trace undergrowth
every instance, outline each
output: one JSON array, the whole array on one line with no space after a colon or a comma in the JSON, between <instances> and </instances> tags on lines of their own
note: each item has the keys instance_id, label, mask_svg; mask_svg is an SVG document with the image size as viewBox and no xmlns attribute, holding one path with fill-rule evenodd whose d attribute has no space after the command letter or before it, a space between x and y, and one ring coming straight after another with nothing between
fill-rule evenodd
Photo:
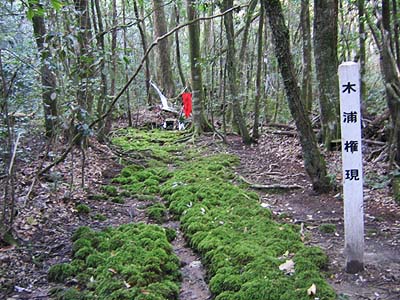
<instances>
[{"instance_id":1,"label":"undergrowth","mask_svg":"<svg viewBox=\"0 0 400 300\"><path fill-rule=\"evenodd\" d=\"M272 219L270 210L261 207L258 194L234 183L233 167L239 163L238 158L227 154L206 156L198 151L183 149L184 145L175 143L176 133L165 131L148 131L128 130L119 131L113 142L127 152L136 151L150 156L146 166L132 165L125 167L113 181L124 193L153 203L147 208L147 215L156 222L162 223L168 211L175 218L180 220L182 229L190 246L200 254L208 273L210 289L216 300L308 300L313 299L334 300L337 296L320 273L329 260L322 250L316 247L307 247L302 242L297 225L277 223ZM82 299L174 299L178 296L179 263L168 242L174 238L176 232L153 225L132 224L98 233L84 227L74 236L73 261L69 264L56 266L49 273L49 279L64 282L73 276L87 291L79 294ZM103 192L115 197L115 189L106 187ZM67 291L72 294L78 293L76 289ZM165 203L158 202L161 195ZM293 269L281 267L289 264ZM316 293L311 288L316 285Z\"/></svg>"},{"instance_id":2,"label":"undergrowth","mask_svg":"<svg viewBox=\"0 0 400 300\"><path fill-rule=\"evenodd\" d=\"M298 227L290 224L281 224L272 220L270 211L260 206L258 195L235 185L230 180L234 177L232 166L238 162L236 157L224 154L203 157L181 164L179 169L168 180L161 189L162 196L168 201L170 210L181 222L181 226L191 246L201 254L210 278L210 288L216 300L228 299L233 300L261 299L276 300L307 300L317 298L327 300L335 299L336 295L333 290L322 277L320 270L326 265L328 258L318 247L305 247L301 240ZM293 260L295 268L294 273L289 274L279 267L288 260ZM308 290L314 283L317 288L316 295L310 296Z\"/></svg>"},{"instance_id":3,"label":"undergrowth","mask_svg":"<svg viewBox=\"0 0 400 300\"><path fill-rule=\"evenodd\" d=\"M90 300L94 299L121 300L128 299L151 300L178 299L180 275L179 268L179 261L174 253L168 239L173 234L158 226L140 223L123 225L116 228L108 228L100 232L94 231L88 227L80 227L73 236L73 260L69 263L65 263L52 266L48 273L49 281L64 283L70 282L73 277L78 283L78 287L65 289L61 288L53 290L53 298L69 300L81 299Z\"/></svg>"}]
</instances>

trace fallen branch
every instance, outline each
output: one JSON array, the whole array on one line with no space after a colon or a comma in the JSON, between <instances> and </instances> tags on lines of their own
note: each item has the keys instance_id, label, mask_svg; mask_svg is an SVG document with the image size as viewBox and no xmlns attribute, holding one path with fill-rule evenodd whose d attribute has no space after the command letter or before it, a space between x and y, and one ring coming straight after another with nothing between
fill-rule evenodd
<instances>
[{"instance_id":1,"label":"fallen branch","mask_svg":"<svg viewBox=\"0 0 400 300\"><path fill-rule=\"evenodd\" d=\"M239 176L239 179L248 184L250 188L256 189L269 190L273 190L280 189L284 190L291 189L302 189L303 187L299 185L294 184L292 185L277 184L265 185L254 183L251 182L247 180L242 176Z\"/></svg>"}]
</instances>

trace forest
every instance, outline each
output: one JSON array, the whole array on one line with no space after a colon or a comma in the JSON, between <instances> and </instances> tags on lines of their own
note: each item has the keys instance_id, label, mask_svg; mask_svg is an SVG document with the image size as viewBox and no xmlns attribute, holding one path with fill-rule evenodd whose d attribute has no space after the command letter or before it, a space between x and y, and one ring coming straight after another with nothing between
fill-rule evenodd
<instances>
[{"instance_id":1,"label":"forest","mask_svg":"<svg viewBox=\"0 0 400 300\"><path fill-rule=\"evenodd\" d=\"M0 4L0 299L38 299L235 300L397 300L400 296L400 0L127 0L2 0ZM340 81L340 68L355 66L357 82ZM341 112L344 95L354 96L360 111ZM345 169L346 152L359 153L360 169ZM359 141L347 140L346 122L362 130ZM345 187L351 179L358 184L360 197ZM349 215L349 208L357 212L356 218ZM358 241L355 249L350 234Z\"/></svg>"}]
</instances>

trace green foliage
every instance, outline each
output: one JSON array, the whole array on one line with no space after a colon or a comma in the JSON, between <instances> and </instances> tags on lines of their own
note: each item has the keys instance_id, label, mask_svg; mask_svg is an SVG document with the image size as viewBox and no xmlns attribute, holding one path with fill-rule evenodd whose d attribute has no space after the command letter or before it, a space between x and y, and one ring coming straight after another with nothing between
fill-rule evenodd
<instances>
[{"instance_id":1,"label":"green foliage","mask_svg":"<svg viewBox=\"0 0 400 300\"><path fill-rule=\"evenodd\" d=\"M91 194L93 195L89 195L88 198L89 200L100 201L104 201L108 199L108 196L104 194Z\"/></svg>"},{"instance_id":2,"label":"green foliage","mask_svg":"<svg viewBox=\"0 0 400 300\"><path fill-rule=\"evenodd\" d=\"M156 130L142 131L136 129L118 130L112 141L112 143L120 147L126 152L135 153L138 155L146 155L146 157L166 163L173 162L173 155L182 151L182 145L176 144L175 141L182 133L171 131Z\"/></svg>"},{"instance_id":3,"label":"green foliage","mask_svg":"<svg viewBox=\"0 0 400 300\"><path fill-rule=\"evenodd\" d=\"M91 299L88 297L86 297L86 295L75 288L69 288L65 289L61 288L57 288L52 290L51 289L50 295L51 293L52 297L58 300L82 300Z\"/></svg>"},{"instance_id":4,"label":"green foliage","mask_svg":"<svg viewBox=\"0 0 400 300\"><path fill-rule=\"evenodd\" d=\"M110 200L114 203L122 204L126 202L125 201L122 197L116 196L118 197L114 197Z\"/></svg>"},{"instance_id":5,"label":"green foliage","mask_svg":"<svg viewBox=\"0 0 400 300\"><path fill-rule=\"evenodd\" d=\"M166 213L166 208L164 204L160 203L155 203L147 208L147 213L148 217L152 219L159 224L164 222L165 221Z\"/></svg>"},{"instance_id":6,"label":"green foliage","mask_svg":"<svg viewBox=\"0 0 400 300\"><path fill-rule=\"evenodd\" d=\"M116 187L111 185L104 185L106 186L102 186L102 190L109 196L113 197L118 195L118 191Z\"/></svg>"},{"instance_id":7,"label":"green foliage","mask_svg":"<svg viewBox=\"0 0 400 300\"><path fill-rule=\"evenodd\" d=\"M164 227L167 238L168 241L171 242L176 238L176 232L175 230L170 228Z\"/></svg>"},{"instance_id":8,"label":"green foliage","mask_svg":"<svg viewBox=\"0 0 400 300\"><path fill-rule=\"evenodd\" d=\"M79 214L89 214L90 210L90 207L84 204L78 204L77 206L76 204L76 209Z\"/></svg>"},{"instance_id":9,"label":"green foliage","mask_svg":"<svg viewBox=\"0 0 400 300\"><path fill-rule=\"evenodd\" d=\"M63 282L68 278L72 277L76 273L76 269L73 265L66 263L63 263L54 265L49 269L48 274L48 280L52 282Z\"/></svg>"},{"instance_id":10,"label":"green foliage","mask_svg":"<svg viewBox=\"0 0 400 300\"><path fill-rule=\"evenodd\" d=\"M290 299L291 295L285 295L291 290L300 290L295 299L308 300L307 289L311 286L310 281L318 282L317 298L331 300L335 299L334 292L319 275L319 269L327 263L327 257L319 248L305 247L301 241L298 227L274 222L270 211L260 206L258 195L229 183L229 179L233 178L231 169L237 162L237 158L227 155L215 155L217 156L202 157L182 164L164 184L161 189L161 193L168 202L170 211L181 221L181 227L191 244L202 256L210 277L210 288L217 299L266 299L273 300ZM293 253L296 264L295 275L289 276L278 267L286 261L281 257L285 253ZM315 270L315 274L310 272L311 280L303 280L309 270Z\"/></svg>"},{"instance_id":11,"label":"green foliage","mask_svg":"<svg viewBox=\"0 0 400 300\"><path fill-rule=\"evenodd\" d=\"M216 299L242 300L255 299L264 299L273 300L290 299L309 300L307 290L314 281L317 286L317 298L329 300L335 300L335 293L320 275L320 270L327 262L327 256L318 248L304 246L301 240L298 226L277 223L273 221L271 212L260 205L258 194L230 183L236 177L232 170L238 162L238 157L225 154L203 156L192 151L186 158L186 162L179 163L173 174L161 167L162 172L157 173L155 167L141 168L126 168L114 181L121 184L121 188L138 194L153 195L160 193L167 202L169 211L181 222L181 228L187 238L190 245L202 256L202 260L207 268L210 281L210 288ZM160 148L172 142L172 138L166 142L160 143L160 132L155 133L154 141L150 141L148 137L141 137L138 131L129 131L131 138L120 138L116 140L124 150L146 152L152 157L159 155L159 160L165 162L174 157L174 150L164 152L161 156ZM160 269L159 259L165 255L161 252L145 259L147 266L146 271L156 275ZM147 214L158 222L162 222L166 207L158 203L147 208ZM295 262L295 273L289 276L278 268L284 263L289 252ZM141 241L141 246L146 249L154 244L154 237L146 236ZM145 132L142 136L148 136L149 132Z\"/></svg>"},{"instance_id":12,"label":"green foliage","mask_svg":"<svg viewBox=\"0 0 400 300\"><path fill-rule=\"evenodd\" d=\"M87 227L79 227L73 237L74 242L73 246L74 260L69 264L54 265L49 272L49 280L60 282L65 282L67 278L74 276L83 291L74 291L68 292L80 299L177 299L179 292L179 283L180 278L179 265L179 260L173 252L166 235L172 235L172 233L158 226L139 223L123 225L116 228L108 228L100 232L96 232ZM73 299L65 296L66 290L55 295L55 299ZM142 291L147 291L144 295Z\"/></svg>"},{"instance_id":13,"label":"green foliage","mask_svg":"<svg viewBox=\"0 0 400 300\"><path fill-rule=\"evenodd\" d=\"M94 220L103 221L107 220L107 217L103 215L98 213L99 214L97 214L92 217Z\"/></svg>"}]
</instances>

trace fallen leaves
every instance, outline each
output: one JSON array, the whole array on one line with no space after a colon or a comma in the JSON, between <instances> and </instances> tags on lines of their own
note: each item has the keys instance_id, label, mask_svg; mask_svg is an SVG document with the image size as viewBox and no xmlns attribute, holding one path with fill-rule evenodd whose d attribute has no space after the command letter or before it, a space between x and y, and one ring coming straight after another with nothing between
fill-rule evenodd
<instances>
[{"instance_id":1,"label":"fallen leaves","mask_svg":"<svg viewBox=\"0 0 400 300\"><path fill-rule=\"evenodd\" d=\"M285 274L289 275L293 275L295 272L295 264L293 260L291 259L287 260L286 259L285 263L284 263L279 266L279 270L280 270L286 273Z\"/></svg>"},{"instance_id":2,"label":"fallen leaves","mask_svg":"<svg viewBox=\"0 0 400 300\"><path fill-rule=\"evenodd\" d=\"M307 294L308 296L312 296L316 295L317 289L315 284L312 284L307 290Z\"/></svg>"}]
</instances>

